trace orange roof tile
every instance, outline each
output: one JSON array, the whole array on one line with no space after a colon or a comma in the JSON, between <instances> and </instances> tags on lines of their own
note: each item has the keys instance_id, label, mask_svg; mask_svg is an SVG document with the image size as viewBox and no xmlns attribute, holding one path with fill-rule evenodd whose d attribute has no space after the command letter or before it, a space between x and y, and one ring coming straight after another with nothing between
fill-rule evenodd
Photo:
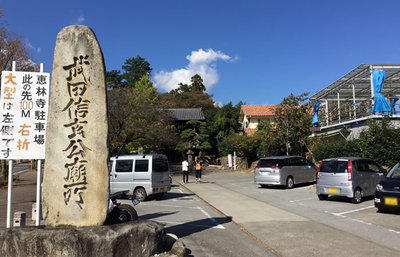
<instances>
[{"instance_id":1,"label":"orange roof tile","mask_svg":"<svg viewBox=\"0 0 400 257\"><path fill-rule=\"evenodd\" d=\"M249 117L253 116L274 116L275 114L275 108L279 105L242 105L241 107L244 114Z\"/></svg>"},{"instance_id":2,"label":"orange roof tile","mask_svg":"<svg viewBox=\"0 0 400 257\"><path fill-rule=\"evenodd\" d=\"M258 129L251 129L247 128L246 127L245 132L248 136L253 136L257 130Z\"/></svg>"}]
</instances>

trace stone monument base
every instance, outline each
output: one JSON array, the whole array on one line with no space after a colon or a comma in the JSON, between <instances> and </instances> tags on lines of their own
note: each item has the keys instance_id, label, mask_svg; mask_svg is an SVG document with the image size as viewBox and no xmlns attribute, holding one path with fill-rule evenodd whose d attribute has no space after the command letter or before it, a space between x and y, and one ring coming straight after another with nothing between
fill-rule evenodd
<instances>
[{"instance_id":1,"label":"stone monument base","mask_svg":"<svg viewBox=\"0 0 400 257\"><path fill-rule=\"evenodd\" d=\"M0 256L49 256L53 257L62 256L84 256L88 257L109 256L151 256L169 249L165 249L167 238L165 231L162 225L156 222L150 221L134 221L120 224L91 227L59 227L55 228L41 227L36 227L5 229L0 229Z\"/></svg>"}]
</instances>

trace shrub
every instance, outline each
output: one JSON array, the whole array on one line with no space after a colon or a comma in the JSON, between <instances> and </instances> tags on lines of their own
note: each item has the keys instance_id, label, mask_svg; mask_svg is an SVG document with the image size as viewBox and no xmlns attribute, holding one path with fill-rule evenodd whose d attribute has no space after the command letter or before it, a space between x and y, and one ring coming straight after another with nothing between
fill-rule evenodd
<instances>
[{"instance_id":1,"label":"shrub","mask_svg":"<svg viewBox=\"0 0 400 257\"><path fill-rule=\"evenodd\" d=\"M400 129L396 129L391 126L389 118L384 118L381 122L373 121L368 122L369 128L361 133L359 138L357 139L341 143L335 142L322 142L317 143L313 150L313 155L316 160L321 160L327 158L346 156L350 156L365 157L373 159L382 165L391 167L399 161L400 161Z\"/></svg>"}]
</instances>

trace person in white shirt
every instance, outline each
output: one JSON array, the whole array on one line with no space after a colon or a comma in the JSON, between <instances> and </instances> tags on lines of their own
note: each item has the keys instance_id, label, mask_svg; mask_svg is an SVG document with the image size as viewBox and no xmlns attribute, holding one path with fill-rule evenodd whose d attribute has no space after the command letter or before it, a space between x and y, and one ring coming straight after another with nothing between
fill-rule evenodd
<instances>
[{"instance_id":1,"label":"person in white shirt","mask_svg":"<svg viewBox=\"0 0 400 257\"><path fill-rule=\"evenodd\" d=\"M189 165L187 161L185 159L182 163L183 180L183 183L188 183L188 172L189 174L188 167Z\"/></svg>"}]
</instances>

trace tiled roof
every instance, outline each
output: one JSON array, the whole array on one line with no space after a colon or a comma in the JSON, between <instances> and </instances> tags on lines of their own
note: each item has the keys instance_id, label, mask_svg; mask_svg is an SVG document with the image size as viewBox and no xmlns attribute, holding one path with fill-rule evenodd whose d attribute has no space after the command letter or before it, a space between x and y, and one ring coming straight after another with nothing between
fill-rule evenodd
<instances>
[{"instance_id":1,"label":"tiled roof","mask_svg":"<svg viewBox=\"0 0 400 257\"><path fill-rule=\"evenodd\" d=\"M172 108L163 110L173 113L173 119L176 120L181 120L185 121L194 120L205 120L203 113L201 108Z\"/></svg>"},{"instance_id":2,"label":"tiled roof","mask_svg":"<svg viewBox=\"0 0 400 257\"><path fill-rule=\"evenodd\" d=\"M244 114L245 115L249 117L254 117L254 116L258 117L267 116L274 116L275 114L275 107L276 109L277 105L242 105L241 108Z\"/></svg>"},{"instance_id":3,"label":"tiled roof","mask_svg":"<svg viewBox=\"0 0 400 257\"><path fill-rule=\"evenodd\" d=\"M251 129L247 128L246 127L245 132L248 136L253 136L257 130L258 129Z\"/></svg>"}]
</instances>

